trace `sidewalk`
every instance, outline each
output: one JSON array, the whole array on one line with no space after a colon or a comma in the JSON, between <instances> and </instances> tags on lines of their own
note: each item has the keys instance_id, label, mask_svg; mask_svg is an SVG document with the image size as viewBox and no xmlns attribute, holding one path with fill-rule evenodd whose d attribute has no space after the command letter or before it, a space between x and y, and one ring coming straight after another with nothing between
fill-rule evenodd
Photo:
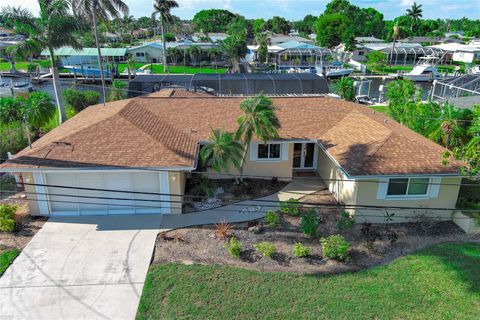
<instances>
[{"instance_id":1,"label":"sidewalk","mask_svg":"<svg viewBox=\"0 0 480 320\"><path fill-rule=\"evenodd\" d=\"M243 222L263 218L268 210L278 211L279 207L279 201L286 201L292 198L299 199L306 195L316 192L324 187L324 183L320 179L302 180L295 180L294 180L277 193L261 198L239 202L235 204L228 205L204 211L184 214L163 214L161 220L161 229L164 231L179 228L200 225L217 223L221 221L225 221L231 223Z\"/></svg>"}]
</instances>

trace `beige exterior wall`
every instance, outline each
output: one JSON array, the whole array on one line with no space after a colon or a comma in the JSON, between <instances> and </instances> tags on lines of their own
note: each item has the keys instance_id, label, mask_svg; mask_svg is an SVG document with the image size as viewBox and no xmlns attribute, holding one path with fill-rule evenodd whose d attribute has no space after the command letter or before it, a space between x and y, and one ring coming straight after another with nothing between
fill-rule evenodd
<instances>
[{"instance_id":1,"label":"beige exterior wall","mask_svg":"<svg viewBox=\"0 0 480 320\"><path fill-rule=\"evenodd\" d=\"M392 223L409 222L414 221L417 215L422 215L448 220L452 219L452 211L438 210L430 210L427 208L455 208L461 181L461 178L455 177L446 177L441 179L438 196L433 198L426 197L422 198L388 199L377 199L380 179L368 179L369 183L361 180L336 181L329 179L342 180L348 180L348 178L329 156L321 149L318 150L318 162L317 171L329 188L339 202L348 205L359 205L389 207L417 207L426 209L408 210L401 209L393 210L388 210L389 214L394 214L393 221L386 221L385 216L385 210L367 209L349 209L348 211L355 216L357 223L368 222L375 223L394 222Z\"/></svg>"},{"instance_id":2,"label":"beige exterior wall","mask_svg":"<svg viewBox=\"0 0 480 320\"><path fill-rule=\"evenodd\" d=\"M24 187L26 194L26 198L30 200L27 201L30 210L30 214L33 216L40 215L40 211L39 206L37 201L37 197L36 193L35 186L29 185L24 185ZM32 173L22 173L18 175L23 178L23 182L35 184L34 178Z\"/></svg>"},{"instance_id":3,"label":"beige exterior wall","mask_svg":"<svg viewBox=\"0 0 480 320\"><path fill-rule=\"evenodd\" d=\"M448 220L452 219L452 211L438 210L430 210L427 208L455 208L461 181L461 178L455 177L445 177L440 180L441 185L439 190L438 197L432 198L424 197L426 198L412 199L414 198L400 200L384 199L377 199L379 183L357 181L357 190L356 205L400 207L417 207L426 209L410 210L396 209L388 210L389 214L394 213L393 221L388 221L394 223L407 222L411 222L415 220L415 216L422 215ZM381 223L385 222L384 211L368 209L355 209L356 222L360 223L366 221L374 223Z\"/></svg>"},{"instance_id":4,"label":"beige exterior wall","mask_svg":"<svg viewBox=\"0 0 480 320\"><path fill-rule=\"evenodd\" d=\"M171 194L179 194L184 195L186 178L185 177L185 172L169 172L169 186ZM172 201L170 204L172 214L182 214L182 202L173 202L176 201L183 201L184 196L171 196L170 199Z\"/></svg>"},{"instance_id":5,"label":"beige exterior wall","mask_svg":"<svg viewBox=\"0 0 480 320\"><path fill-rule=\"evenodd\" d=\"M355 204L356 197L357 191L357 185L354 180L348 181L337 181L340 180L349 180L346 176L333 161L328 156L321 148L318 148L317 167L317 172L327 185L329 190L333 193L337 200L338 201L347 205L351 205Z\"/></svg>"},{"instance_id":6,"label":"beige exterior wall","mask_svg":"<svg viewBox=\"0 0 480 320\"><path fill-rule=\"evenodd\" d=\"M283 143L282 148L288 148L288 157L284 160L251 160L250 153L250 147L248 148L244 167L244 176L266 176L266 179L272 179L269 177L277 177L281 180L288 181L292 180L293 164L293 143ZM207 175L209 179L232 179L233 177L218 174L210 168L206 169L209 173ZM239 175L239 170L232 167L228 173L234 175Z\"/></svg>"}]
</instances>

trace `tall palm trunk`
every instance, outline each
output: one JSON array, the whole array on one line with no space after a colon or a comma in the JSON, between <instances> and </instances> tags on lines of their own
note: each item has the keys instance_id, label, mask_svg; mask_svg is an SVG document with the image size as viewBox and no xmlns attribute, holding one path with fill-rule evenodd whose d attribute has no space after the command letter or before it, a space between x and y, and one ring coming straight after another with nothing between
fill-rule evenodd
<instances>
[{"instance_id":1,"label":"tall palm trunk","mask_svg":"<svg viewBox=\"0 0 480 320\"><path fill-rule=\"evenodd\" d=\"M103 63L102 59L100 46L98 34L97 20L95 10L92 14L93 23L94 27L95 40L97 49L97 56L99 64L102 87L103 99L103 103L105 106L106 97L105 78L104 79Z\"/></svg>"},{"instance_id":2,"label":"tall palm trunk","mask_svg":"<svg viewBox=\"0 0 480 320\"><path fill-rule=\"evenodd\" d=\"M243 182L244 178L243 176L244 174L244 169L245 161L247 156L248 148L251 147L250 144L250 142L245 142L245 145L241 160L239 171L240 177L237 181L242 182Z\"/></svg>"},{"instance_id":3,"label":"tall palm trunk","mask_svg":"<svg viewBox=\"0 0 480 320\"><path fill-rule=\"evenodd\" d=\"M160 22L162 38L163 52L162 58L163 56L164 73L167 73L168 71L167 59L166 54L166 44L164 30L164 21L162 16L160 13Z\"/></svg>"},{"instance_id":4,"label":"tall palm trunk","mask_svg":"<svg viewBox=\"0 0 480 320\"><path fill-rule=\"evenodd\" d=\"M66 119L66 115L62 97L61 97L59 92L61 90L59 82L59 76L57 68L55 63L54 52L53 48L49 47L48 49L50 54L50 56L52 75L53 85L55 98L59 112L59 124L63 123Z\"/></svg>"}]
</instances>

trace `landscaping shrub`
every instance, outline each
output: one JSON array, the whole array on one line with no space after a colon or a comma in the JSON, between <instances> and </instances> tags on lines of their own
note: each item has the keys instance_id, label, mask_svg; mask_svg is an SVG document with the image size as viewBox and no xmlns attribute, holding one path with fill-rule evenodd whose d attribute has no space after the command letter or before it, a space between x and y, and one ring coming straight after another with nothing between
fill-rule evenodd
<instances>
[{"instance_id":1,"label":"landscaping shrub","mask_svg":"<svg viewBox=\"0 0 480 320\"><path fill-rule=\"evenodd\" d=\"M317 230L319 226L319 219L315 209L312 209L311 211L302 215L300 223L300 228L304 234L309 235L307 236L314 237L318 235Z\"/></svg>"},{"instance_id":2,"label":"landscaping shrub","mask_svg":"<svg viewBox=\"0 0 480 320\"><path fill-rule=\"evenodd\" d=\"M190 180L189 178L189 187L190 191L193 196L204 197L211 197L213 196L215 191L213 186L208 178L204 176L199 174L195 174Z\"/></svg>"},{"instance_id":3,"label":"landscaping shrub","mask_svg":"<svg viewBox=\"0 0 480 320\"><path fill-rule=\"evenodd\" d=\"M13 232L15 228L15 221L13 218L15 213L18 207L14 205L2 204L0 206L0 231L7 232Z\"/></svg>"},{"instance_id":4,"label":"landscaping shrub","mask_svg":"<svg viewBox=\"0 0 480 320\"><path fill-rule=\"evenodd\" d=\"M280 217L278 214L271 210L270 210L266 212L265 221L269 227L277 227L280 223Z\"/></svg>"},{"instance_id":5,"label":"landscaping shrub","mask_svg":"<svg viewBox=\"0 0 480 320\"><path fill-rule=\"evenodd\" d=\"M239 242L236 237L231 237L228 242L224 244L225 249L234 257L240 257L241 252L243 251L243 247Z\"/></svg>"},{"instance_id":6,"label":"landscaping shrub","mask_svg":"<svg viewBox=\"0 0 480 320\"><path fill-rule=\"evenodd\" d=\"M337 228L341 230L348 229L352 228L354 226L355 222L355 218L352 216L346 211L342 211L340 220L337 223Z\"/></svg>"},{"instance_id":7,"label":"landscaping shrub","mask_svg":"<svg viewBox=\"0 0 480 320\"><path fill-rule=\"evenodd\" d=\"M28 146L28 142L26 136L25 131L21 122L20 121L10 122L8 123L0 122L0 159L7 159L7 152L14 154L19 151Z\"/></svg>"},{"instance_id":8,"label":"landscaping shrub","mask_svg":"<svg viewBox=\"0 0 480 320\"><path fill-rule=\"evenodd\" d=\"M287 201L281 201L279 205L280 209L281 212L292 216L298 216L300 212L299 208L300 206L299 200L291 198Z\"/></svg>"},{"instance_id":9,"label":"landscaping shrub","mask_svg":"<svg viewBox=\"0 0 480 320\"><path fill-rule=\"evenodd\" d=\"M261 253L263 256L268 257L272 257L272 255L276 252L276 248L274 244L270 242L265 241L254 245L255 250Z\"/></svg>"},{"instance_id":10,"label":"landscaping shrub","mask_svg":"<svg viewBox=\"0 0 480 320\"><path fill-rule=\"evenodd\" d=\"M292 248L292 254L296 257L305 257L310 255L311 253L311 248L307 247L301 243L295 243Z\"/></svg>"},{"instance_id":11,"label":"landscaping shrub","mask_svg":"<svg viewBox=\"0 0 480 320\"><path fill-rule=\"evenodd\" d=\"M94 105L98 103L100 98L100 94L95 91L83 91L77 90L72 87L64 90L63 92L63 96L67 105L72 107L77 113L81 111L90 105Z\"/></svg>"},{"instance_id":12,"label":"landscaping shrub","mask_svg":"<svg viewBox=\"0 0 480 320\"><path fill-rule=\"evenodd\" d=\"M336 234L338 235L333 235L326 238L321 238L322 248L323 254L325 258L331 259L335 259L343 261L348 259L348 252L350 245L342 235Z\"/></svg>"},{"instance_id":13,"label":"landscaping shrub","mask_svg":"<svg viewBox=\"0 0 480 320\"><path fill-rule=\"evenodd\" d=\"M216 229L215 231L215 235L216 239L224 240L231 236L231 234L232 226L225 221L218 222L220 223L215 224Z\"/></svg>"}]
</instances>

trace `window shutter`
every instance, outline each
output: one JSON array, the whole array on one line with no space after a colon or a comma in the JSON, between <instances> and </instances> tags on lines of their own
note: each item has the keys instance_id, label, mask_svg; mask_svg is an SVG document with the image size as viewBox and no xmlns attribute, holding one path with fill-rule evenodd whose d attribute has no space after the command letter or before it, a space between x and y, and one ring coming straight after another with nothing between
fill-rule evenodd
<instances>
[{"instance_id":1,"label":"window shutter","mask_svg":"<svg viewBox=\"0 0 480 320\"><path fill-rule=\"evenodd\" d=\"M435 177L430 180L431 181L430 190L430 198L438 198L439 193L440 189L440 184L442 179L439 177Z\"/></svg>"},{"instance_id":2,"label":"window shutter","mask_svg":"<svg viewBox=\"0 0 480 320\"><path fill-rule=\"evenodd\" d=\"M377 197L377 199L385 199L387 194L389 179L387 178L381 178L380 180L379 178Z\"/></svg>"},{"instance_id":3,"label":"window shutter","mask_svg":"<svg viewBox=\"0 0 480 320\"><path fill-rule=\"evenodd\" d=\"M251 149L249 150L250 156L250 161L255 161L257 160L258 152L258 143L256 142L251 142L249 148Z\"/></svg>"},{"instance_id":4,"label":"window shutter","mask_svg":"<svg viewBox=\"0 0 480 320\"><path fill-rule=\"evenodd\" d=\"M288 160L289 152L289 143L282 143L281 146L281 160L284 161Z\"/></svg>"}]
</instances>

